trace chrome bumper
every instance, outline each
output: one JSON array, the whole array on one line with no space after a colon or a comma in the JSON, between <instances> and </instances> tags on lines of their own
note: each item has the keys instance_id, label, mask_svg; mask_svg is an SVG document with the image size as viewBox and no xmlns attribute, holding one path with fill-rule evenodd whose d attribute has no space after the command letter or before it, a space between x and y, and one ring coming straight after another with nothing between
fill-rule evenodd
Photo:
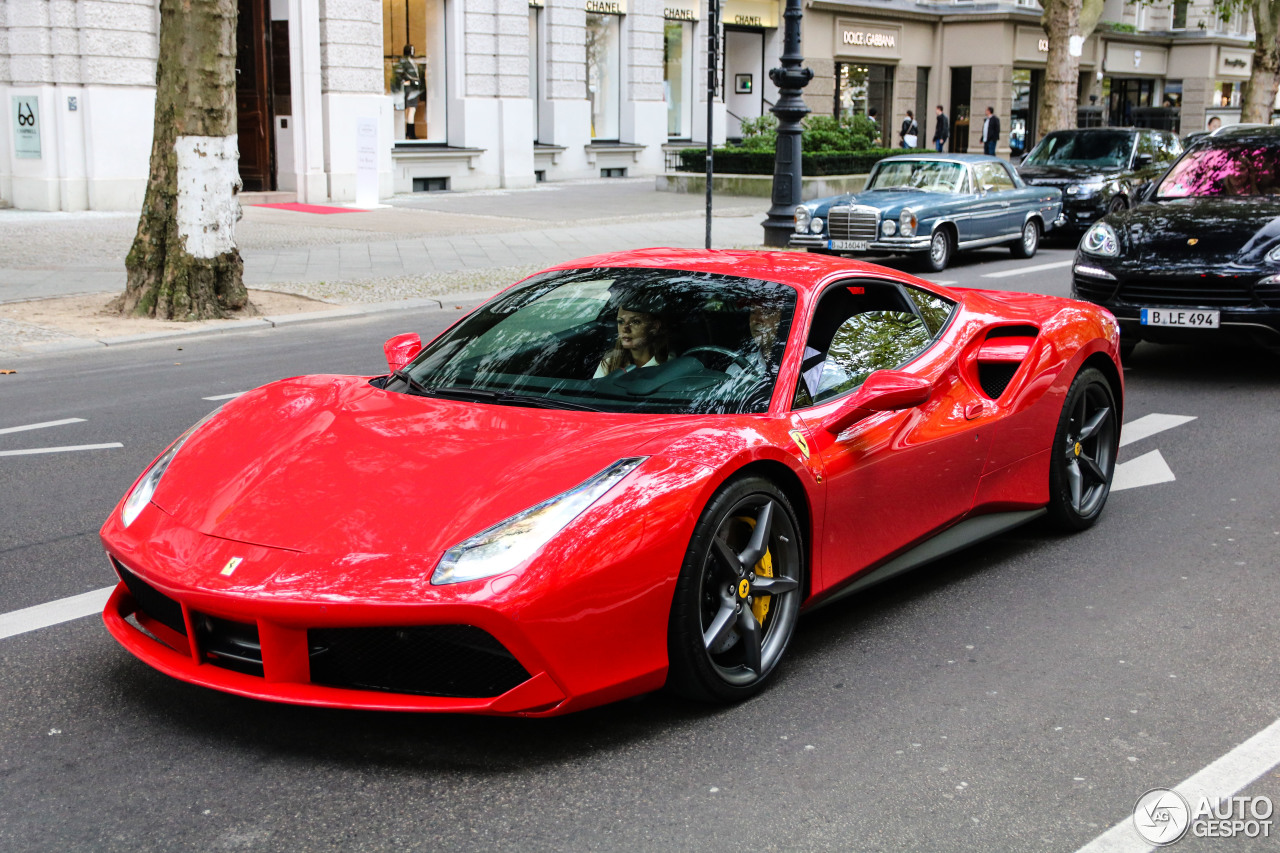
<instances>
[{"instance_id":1,"label":"chrome bumper","mask_svg":"<svg viewBox=\"0 0 1280 853\"><path fill-rule=\"evenodd\" d=\"M882 238L869 243L867 253L903 253L928 251L930 246L930 236L926 235L909 238ZM828 249L829 239L816 235L808 235L794 234L789 239L788 247ZM844 250L834 250L852 254L862 253L850 253Z\"/></svg>"}]
</instances>

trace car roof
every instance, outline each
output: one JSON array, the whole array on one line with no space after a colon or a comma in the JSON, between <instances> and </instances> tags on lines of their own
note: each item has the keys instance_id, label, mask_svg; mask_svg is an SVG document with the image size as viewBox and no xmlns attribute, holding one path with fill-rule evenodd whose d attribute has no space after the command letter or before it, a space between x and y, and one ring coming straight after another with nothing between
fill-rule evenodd
<instances>
[{"instance_id":1,"label":"car roof","mask_svg":"<svg viewBox=\"0 0 1280 853\"><path fill-rule=\"evenodd\" d=\"M780 252L741 250L715 250L664 248L649 248L597 255L573 260L553 267L547 271L602 267L672 269L763 280L787 284L802 292L816 291L823 282L835 275L867 275L885 279L899 280L905 277L895 271L852 259L802 252ZM950 294L944 289L930 285L930 289L945 296Z\"/></svg>"},{"instance_id":2,"label":"car roof","mask_svg":"<svg viewBox=\"0 0 1280 853\"><path fill-rule=\"evenodd\" d=\"M1204 139L1217 140L1228 140L1234 142L1246 140L1253 141L1274 141L1280 139L1280 126L1257 124L1238 124L1223 126L1195 140L1203 144Z\"/></svg>"}]
</instances>

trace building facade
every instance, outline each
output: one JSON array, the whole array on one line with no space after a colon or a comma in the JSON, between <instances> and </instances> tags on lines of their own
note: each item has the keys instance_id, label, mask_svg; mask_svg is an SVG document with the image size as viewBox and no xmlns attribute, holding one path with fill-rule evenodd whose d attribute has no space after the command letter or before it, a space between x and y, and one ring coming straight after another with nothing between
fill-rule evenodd
<instances>
[{"instance_id":1,"label":"building facade","mask_svg":"<svg viewBox=\"0 0 1280 853\"><path fill-rule=\"evenodd\" d=\"M402 193L526 186L538 181L657 174L673 149L735 138L778 99L768 75L782 50L782 0L722 0L719 35L723 69L709 111L707 98L708 0L239 0L237 95L241 178L246 192L283 192L303 202L343 202ZM0 203L35 210L138 209L145 189L153 116L159 0L6 0L0 7L0 133ZM923 145L932 137L935 105L942 105L954 125L948 149L976 152L985 106L1002 119L1001 154L1017 156L1036 140L1047 45L1035 0L805 0L802 51L816 75L803 95L814 114L875 113L891 146L907 109L918 117ZM1083 47L1080 78L1081 124L1157 123L1185 133L1203 129L1208 119L1239 120L1241 82L1248 79L1252 58L1250 21L1213 18L1211 0L1182 0L1149 7L1109 0L1098 30Z\"/></svg>"}]
</instances>

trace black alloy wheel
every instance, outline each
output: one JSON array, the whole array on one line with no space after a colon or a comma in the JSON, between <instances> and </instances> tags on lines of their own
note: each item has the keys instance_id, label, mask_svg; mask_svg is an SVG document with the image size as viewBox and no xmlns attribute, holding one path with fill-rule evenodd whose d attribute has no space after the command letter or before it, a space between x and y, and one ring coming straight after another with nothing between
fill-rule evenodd
<instances>
[{"instance_id":1,"label":"black alloy wheel","mask_svg":"<svg viewBox=\"0 0 1280 853\"><path fill-rule=\"evenodd\" d=\"M804 587L805 559L797 519L786 496L768 480L758 477L747 477L729 482L709 502L697 524L676 585L668 631L669 672L667 687L688 698L709 702L730 702L747 698L762 689L784 654L797 620Z\"/></svg>"},{"instance_id":2,"label":"black alloy wheel","mask_svg":"<svg viewBox=\"0 0 1280 853\"><path fill-rule=\"evenodd\" d=\"M932 272L941 272L950 264L955 248L949 229L945 227L938 227L931 236L929 251L925 260L925 267Z\"/></svg>"},{"instance_id":3,"label":"black alloy wheel","mask_svg":"<svg viewBox=\"0 0 1280 853\"><path fill-rule=\"evenodd\" d=\"M1033 219L1027 221L1024 225L1019 239L1011 245L1011 252L1015 258L1026 259L1032 258L1036 254L1040 240L1040 232L1038 223Z\"/></svg>"},{"instance_id":4,"label":"black alloy wheel","mask_svg":"<svg viewBox=\"0 0 1280 853\"><path fill-rule=\"evenodd\" d=\"M1066 397L1051 452L1049 516L1056 525L1067 530L1082 530L1092 525L1100 515L1109 494L1115 469L1120 432L1119 413L1111 387L1101 372L1094 368L1086 368L1077 375Z\"/></svg>"}]
</instances>

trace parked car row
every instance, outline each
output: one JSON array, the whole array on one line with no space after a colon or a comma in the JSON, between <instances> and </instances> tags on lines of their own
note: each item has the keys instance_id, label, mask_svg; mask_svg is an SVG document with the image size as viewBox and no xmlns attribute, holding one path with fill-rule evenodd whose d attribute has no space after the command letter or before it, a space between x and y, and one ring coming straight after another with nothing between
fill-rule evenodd
<instances>
[{"instance_id":1,"label":"parked car row","mask_svg":"<svg viewBox=\"0 0 1280 853\"><path fill-rule=\"evenodd\" d=\"M928 270L944 269L958 250L1008 243L1017 258L1034 255L1041 235L1056 227L1082 235L1073 269L1073 295L1109 308L1122 325L1122 350L1127 355L1140 340L1173 342L1226 338L1280 347L1280 127L1236 125L1193 139L1185 150L1175 134L1152 129L1078 129L1047 134L1016 168L995 157L971 155L910 155L887 158L875 166L864 191L808 202L797 207L791 245L822 253L859 256L873 253L921 255Z\"/></svg>"}]
</instances>

